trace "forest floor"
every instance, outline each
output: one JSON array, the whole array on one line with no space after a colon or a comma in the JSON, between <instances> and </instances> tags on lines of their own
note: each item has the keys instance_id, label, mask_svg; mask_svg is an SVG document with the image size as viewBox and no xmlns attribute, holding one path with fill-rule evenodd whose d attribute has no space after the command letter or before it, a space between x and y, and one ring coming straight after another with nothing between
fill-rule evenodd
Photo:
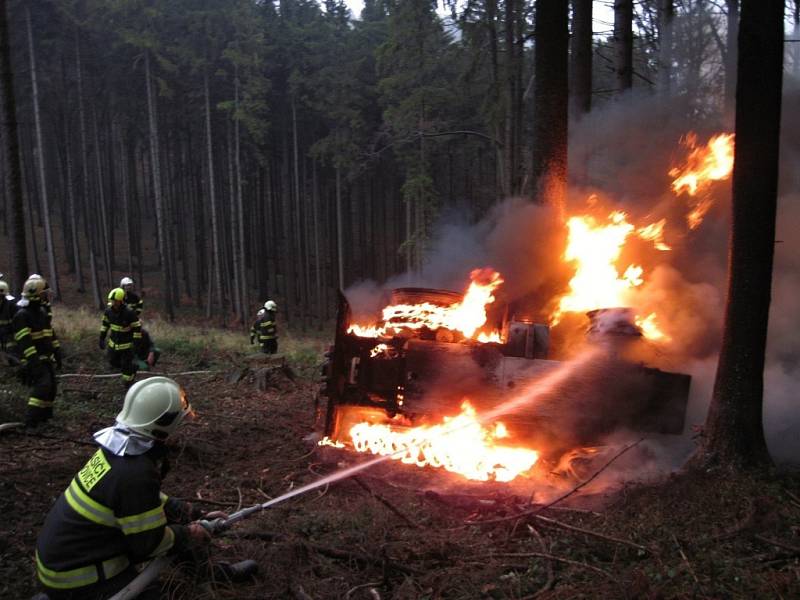
<instances>
[{"instance_id":1,"label":"forest floor","mask_svg":"<svg viewBox=\"0 0 800 600\"><path fill-rule=\"evenodd\" d=\"M624 484L599 495L579 491L564 502L537 513L531 497L497 483L459 483L456 476L433 469L419 469L387 461L347 478L293 497L242 522L212 541L214 560L257 559L261 571L252 583L232 585L206 579L174 566L162 576L164 598L210 600L281 598L316 599L553 598L800 598L800 475L774 472L733 475L721 472L672 474L663 480ZM320 361L324 342L295 340L277 360L251 355L244 336L166 325L154 328L154 337L166 352L157 370L165 373L201 372L175 376L185 387L198 416L176 435L171 469L163 490L212 510L235 510L267 501L363 459L349 453L315 446L315 364ZM36 536L52 503L92 452L91 433L110 424L121 406L122 390L119 380L63 377L54 420L35 434L16 429L0 433L0 598L30 598L36 585L32 557ZM63 374L107 372L96 345L95 316L75 311L56 324L67 350ZM0 366L0 423L19 420L24 412L24 392L8 369Z\"/></svg>"}]
</instances>

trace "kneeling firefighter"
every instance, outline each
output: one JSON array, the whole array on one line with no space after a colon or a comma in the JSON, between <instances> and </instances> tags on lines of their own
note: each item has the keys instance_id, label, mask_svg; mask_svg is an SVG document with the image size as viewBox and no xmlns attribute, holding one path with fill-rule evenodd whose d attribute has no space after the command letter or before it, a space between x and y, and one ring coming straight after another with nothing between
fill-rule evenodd
<instances>
[{"instance_id":1,"label":"kneeling firefighter","mask_svg":"<svg viewBox=\"0 0 800 600\"><path fill-rule=\"evenodd\" d=\"M170 498L161 492L161 483L168 466L166 441L184 419L194 414L183 392L177 382L165 377L152 377L138 382L127 391L122 410L117 416L115 425L96 432L94 438L99 447L57 500L48 514L37 540L35 558L39 580L50 600L104 600L122 589L139 574L133 565L163 554L174 554L205 547L210 541L210 532L196 519L226 517L223 513L215 512L204 515L189 503ZM257 566L252 560L232 565L217 565L223 575L233 579L252 574ZM146 590L139 598L158 598L158 586Z\"/></svg>"}]
</instances>

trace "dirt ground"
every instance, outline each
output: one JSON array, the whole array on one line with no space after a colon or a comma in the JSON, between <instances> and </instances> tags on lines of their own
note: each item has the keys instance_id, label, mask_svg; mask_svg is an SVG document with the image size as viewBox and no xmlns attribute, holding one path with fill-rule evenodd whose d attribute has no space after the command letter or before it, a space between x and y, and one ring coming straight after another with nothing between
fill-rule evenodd
<instances>
[{"instance_id":1,"label":"dirt ground","mask_svg":"<svg viewBox=\"0 0 800 600\"><path fill-rule=\"evenodd\" d=\"M348 478L299 494L240 523L212 541L212 556L218 560L256 559L261 571L252 583L231 585L190 575L173 567L162 576L164 598L182 599L340 598L344 599L527 598L800 598L800 477L774 473L733 477L723 473L690 473L647 485L628 485L601 496L576 494L564 503L537 513L530 496L496 483L466 484L455 476L432 469L419 469L388 461ZM199 416L176 436L171 471L164 483L165 491L211 510L234 510L267 501L364 459L345 452L318 448L313 441L315 383L274 367L259 379L240 362L208 367L213 372L179 376ZM32 557L36 535L52 503L92 452L91 433L110 424L121 405L122 389L117 379L64 378L53 423L34 435L14 430L0 432L0 598L30 598L36 585ZM22 390L7 370L0 370L0 423L19 419L23 410ZM173 373L198 367L168 358L158 370Z\"/></svg>"}]
</instances>

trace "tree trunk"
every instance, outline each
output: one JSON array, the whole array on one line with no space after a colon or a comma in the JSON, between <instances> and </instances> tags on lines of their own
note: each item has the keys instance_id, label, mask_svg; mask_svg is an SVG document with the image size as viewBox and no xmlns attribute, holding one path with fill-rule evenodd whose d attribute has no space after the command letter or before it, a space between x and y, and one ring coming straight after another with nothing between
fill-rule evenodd
<instances>
[{"instance_id":1,"label":"tree trunk","mask_svg":"<svg viewBox=\"0 0 800 600\"><path fill-rule=\"evenodd\" d=\"M97 204L99 217L100 235L100 240L102 244L107 286L111 288L116 287L112 277L113 263L113 255L111 247L113 239L108 220L108 215L102 165L102 154L100 148L100 140L98 130L96 108L93 104L92 114L97 184Z\"/></svg>"},{"instance_id":2,"label":"tree trunk","mask_svg":"<svg viewBox=\"0 0 800 600\"><path fill-rule=\"evenodd\" d=\"M0 137L3 141L3 167L5 195L11 206L10 246L11 258L11 276L8 281L13 289L20 289L28 272L28 263L24 205L22 190L20 154L13 76L10 58L10 48L6 0L0 0L0 94L0 109L2 109L2 124Z\"/></svg>"},{"instance_id":3,"label":"tree trunk","mask_svg":"<svg viewBox=\"0 0 800 600\"><path fill-rule=\"evenodd\" d=\"M726 43L725 66L725 80L724 95L725 109L729 111L735 109L736 89L737 47L737 43L739 24L739 0L726 0L727 10L727 26Z\"/></svg>"},{"instance_id":4,"label":"tree trunk","mask_svg":"<svg viewBox=\"0 0 800 600\"><path fill-rule=\"evenodd\" d=\"M632 88L633 64L633 34L632 30L633 16L633 0L614 0L614 31L615 67L617 89L620 93Z\"/></svg>"},{"instance_id":5,"label":"tree trunk","mask_svg":"<svg viewBox=\"0 0 800 600\"><path fill-rule=\"evenodd\" d=\"M532 159L532 187L534 199L540 203L551 204L563 210L566 193L567 161L568 95L568 0L536 0L536 29L534 111Z\"/></svg>"},{"instance_id":6,"label":"tree trunk","mask_svg":"<svg viewBox=\"0 0 800 600\"><path fill-rule=\"evenodd\" d=\"M591 109L592 75L592 53L593 34L592 19L592 0L572 0L573 20L573 28L571 62L572 84L572 116L578 118L582 115L588 113Z\"/></svg>"},{"instance_id":7,"label":"tree trunk","mask_svg":"<svg viewBox=\"0 0 800 600\"><path fill-rule=\"evenodd\" d=\"M71 236L71 244L77 282L77 290L81 293L85 291L84 286L79 236L78 209L75 195L71 144L69 139L65 140L66 183L68 199Z\"/></svg>"},{"instance_id":8,"label":"tree trunk","mask_svg":"<svg viewBox=\"0 0 800 600\"><path fill-rule=\"evenodd\" d=\"M43 215L44 229L47 252L49 275L48 282L56 298L60 299L60 291L58 281L58 273L56 267L55 250L50 219L50 212L48 200L44 160L44 150L42 137L36 64L33 43L30 9L26 8L28 46L30 63L33 106L36 143L36 161L39 180L40 196Z\"/></svg>"},{"instance_id":9,"label":"tree trunk","mask_svg":"<svg viewBox=\"0 0 800 600\"><path fill-rule=\"evenodd\" d=\"M146 50L145 57L146 91L147 97L149 138L152 168L152 183L155 202L157 229L157 235L160 259L163 276L163 296L164 307L170 321L174 320L174 314L172 298L172 283L169 279L167 254L168 248L166 238L160 170L158 136L156 110L152 87L150 67L150 53Z\"/></svg>"},{"instance_id":10,"label":"tree trunk","mask_svg":"<svg viewBox=\"0 0 800 600\"><path fill-rule=\"evenodd\" d=\"M783 51L783 2L765 3L755 0L743 0L738 53L738 80L736 92L736 149L733 175L732 220L728 289L722 345L711 404L706 422L703 443L696 458L704 464L718 464L730 467L761 467L771 464L763 433L763 374L770 301L776 218Z\"/></svg>"},{"instance_id":11,"label":"tree trunk","mask_svg":"<svg viewBox=\"0 0 800 600\"><path fill-rule=\"evenodd\" d=\"M659 61L658 70L659 90L662 97L668 100L671 95L672 63L673 47L673 28L675 12L674 5L674 0L659 0L658 9L659 39Z\"/></svg>"},{"instance_id":12,"label":"tree trunk","mask_svg":"<svg viewBox=\"0 0 800 600\"><path fill-rule=\"evenodd\" d=\"M345 283L344 276L343 243L342 201L341 192L341 176L340 169L337 165L336 170L336 212L337 252L338 276L338 286L339 290L344 290Z\"/></svg>"},{"instance_id":13,"label":"tree trunk","mask_svg":"<svg viewBox=\"0 0 800 600\"><path fill-rule=\"evenodd\" d=\"M239 264L239 273L241 308L241 324L249 323L247 275L247 268L246 264L244 216L242 192L241 154L240 143L240 124L238 112L239 108L239 80L237 71L235 82L235 104L236 108L235 129L235 155L236 177L236 199L238 238L239 245L237 252Z\"/></svg>"},{"instance_id":14,"label":"tree trunk","mask_svg":"<svg viewBox=\"0 0 800 600\"><path fill-rule=\"evenodd\" d=\"M792 44L793 50L793 75L800 78L800 0L795 0L794 5L794 13L793 20L794 24L792 37L794 41Z\"/></svg>"},{"instance_id":15,"label":"tree trunk","mask_svg":"<svg viewBox=\"0 0 800 600\"><path fill-rule=\"evenodd\" d=\"M207 71L204 76L205 118L208 177L208 188L212 226L212 241L215 285L217 294L217 303L221 312L224 312L224 306L221 271L221 253L220 249L218 215L216 197L212 140L209 84Z\"/></svg>"}]
</instances>

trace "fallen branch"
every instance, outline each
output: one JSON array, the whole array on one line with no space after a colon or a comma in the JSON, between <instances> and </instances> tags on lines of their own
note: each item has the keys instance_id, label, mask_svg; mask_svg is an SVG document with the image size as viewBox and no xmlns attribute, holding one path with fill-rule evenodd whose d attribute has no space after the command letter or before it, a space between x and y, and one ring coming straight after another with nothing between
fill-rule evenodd
<instances>
[{"instance_id":1,"label":"fallen branch","mask_svg":"<svg viewBox=\"0 0 800 600\"><path fill-rule=\"evenodd\" d=\"M513 520L530 515L536 515L564 500L592 481L601 473L620 457L646 439L642 438L636 442L625 447L613 457L590 477L566 493L547 504L539 506L537 508L506 517L494 519L478 521L470 521L465 524L469 525L474 525L493 524Z\"/></svg>"},{"instance_id":2,"label":"fallen branch","mask_svg":"<svg viewBox=\"0 0 800 600\"><path fill-rule=\"evenodd\" d=\"M380 502L385 506L393 513L399 517L408 524L411 528L419 528L418 524L414 522L385 498L373 490L357 476L355 476L351 479L366 491L374 498Z\"/></svg>"},{"instance_id":3,"label":"fallen branch","mask_svg":"<svg viewBox=\"0 0 800 600\"><path fill-rule=\"evenodd\" d=\"M547 561L547 569L548 577L545 583L531 598L535 598L545 593L551 589L555 581L555 578L553 566L553 561ZM528 525L529 530L537 539L543 552L547 553L548 549L542 536L535 527Z\"/></svg>"},{"instance_id":4,"label":"fallen branch","mask_svg":"<svg viewBox=\"0 0 800 600\"><path fill-rule=\"evenodd\" d=\"M345 598L347 600L350 598L353 593L360 589L374 587L382 584L382 581L378 581L376 582L370 582L358 585L352 588L346 593Z\"/></svg>"},{"instance_id":5,"label":"fallen branch","mask_svg":"<svg viewBox=\"0 0 800 600\"><path fill-rule=\"evenodd\" d=\"M760 541L785 550L798 554L800 554L800 547L794 546L756 534L754 538Z\"/></svg>"},{"instance_id":6,"label":"fallen branch","mask_svg":"<svg viewBox=\"0 0 800 600\"><path fill-rule=\"evenodd\" d=\"M24 427L24 422L9 422L7 423L0 424L0 432L14 429Z\"/></svg>"},{"instance_id":7,"label":"fallen branch","mask_svg":"<svg viewBox=\"0 0 800 600\"><path fill-rule=\"evenodd\" d=\"M691 574L695 582L699 586L700 584L698 578L695 571L683 550L675 534L672 534L672 537L679 551L681 558Z\"/></svg>"},{"instance_id":8,"label":"fallen branch","mask_svg":"<svg viewBox=\"0 0 800 600\"><path fill-rule=\"evenodd\" d=\"M651 552L648 548L630 541L606 535L595 531L582 528L567 524L557 520L546 517L542 515L534 515L534 518L547 524L567 530L616 543L628 546L643 552Z\"/></svg>"},{"instance_id":9,"label":"fallen branch","mask_svg":"<svg viewBox=\"0 0 800 600\"><path fill-rule=\"evenodd\" d=\"M612 574L605 570L583 562L574 560L543 552L527 552L525 553L494 553L489 555L489 558L504 557L539 557L591 570L600 574L611 580L617 580Z\"/></svg>"},{"instance_id":10,"label":"fallen branch","mask_svg":"<svg viewBox=\"0 0 800 600\"><path fill-rule=\"evenodd\" d=\"M383 560L378 557L374 557L352 551L348 551L306 542L304 544L307 548L330 558L339 559L378 566L383 566ZM388 566L409 575L418 575L423 573L420 570L391 561Z\"/></svg>"}]
</instances>

